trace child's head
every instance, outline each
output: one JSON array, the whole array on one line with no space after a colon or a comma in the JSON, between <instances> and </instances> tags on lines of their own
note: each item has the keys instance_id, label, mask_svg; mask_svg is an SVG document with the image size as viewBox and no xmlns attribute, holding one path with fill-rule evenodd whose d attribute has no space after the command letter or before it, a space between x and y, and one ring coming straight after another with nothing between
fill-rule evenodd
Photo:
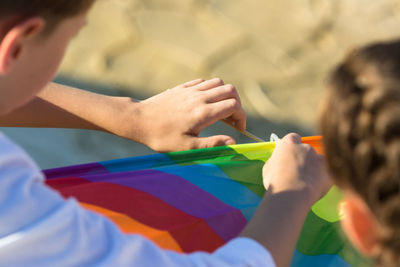
<instances>
[{"instance_id":1,"label":"child's head","mask_svg":"<svg viewBox=\"0 0 400 267\"><path fill-rule=\"evenodd\" d=\"M62 59L69 41L80 29L85 24L87 11L95 0L0 0L0 116L24 104L33 98L54 76Z\"/></svg>"},{"instance_id":2,"label":"child's head","mask_svg":"<svg viewBox=\"0 0 400 267\"><path fill-rule=\"evenodd\" d=\"M354 51L335 69L330 78L328 89L320 119L320 124L324 141L327 164L336 183L344 189L347 202L344 206L345 217L342 225L350 238L360 250L377 258L379 263L385 266L398 266L400 262L400 41L392 42L374 44Z\"/></svg>"},{"instance_id":3,"label":"child's head","mask_svg":"<svg viewBox=\"0 0 400 267\"><path fill-rule=\"evenodd\" d=\"M0 3L0 19L6 18L12 16L16 16L20 19L39 16L46 20L46 27L49 31L57 25L61 21L69 17L72 17L89 9L92 4L95 0L2 0Z\"/></svg>"}]
</instances>

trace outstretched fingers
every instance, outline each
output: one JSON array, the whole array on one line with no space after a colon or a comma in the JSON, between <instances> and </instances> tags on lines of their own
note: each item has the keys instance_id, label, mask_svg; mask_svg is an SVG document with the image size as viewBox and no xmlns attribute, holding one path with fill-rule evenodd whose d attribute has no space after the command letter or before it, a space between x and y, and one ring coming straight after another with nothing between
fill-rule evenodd
<instances>
[{"instance_id":1,"label":"outstretched fingers","mask_svg":"<svg viewBox=\"0 0 400 267\"><path fill-rule=\"evenodd\" d=\"M247 121L246 115L243 109L239 100L235 98L230 98L210 104L210 116L214 122L215 121L225 119L229 122L231 122L234 127L240 130L246 130L246 119Z\"/></svg>"},{"instance_id":2,"label":"outstretched fingers","mask_svg":"<svg viewBox=\"0 0 400 267\"><path fill-rule=\"evenodd\" d=\"M210 112L210 116L213 122L219 120L224 119L230 123L236 128L240 130L246 130L246 115L242 107L239 95L236 89L233 85L229 84L219 85L224 82L217 78L209 81L203 88L208 88L210 85L217 86L203 91L203 97L206 104L209 104Z\"/></svg>"},{"instance_id":3,"label":"outstretched fingers","mask_svg":"<svg viewBox=\"0 0 400 267\"><path fill-rule=\"evenodd\" d=\"M204 82L205 81L201 78L200 78L198 79L197 79L187 82L182 85L182 87L186 88L190 87L195 86Z\"/></svg>"},{"instance_id":4,"label":"outstretched fingers","mask_svg":"<svg viewBox=\"0 0 400 267\"><path fill-rule=\"evenodd\" d=\"M222 79L218 78L212 78L214 79L207 80L200 83L195 86L194 85L194 89L201 91L203 91L218 87L224 85L224 83Z\"/></svg>"},{"instance_id":5,"label":"outstretched fingers","mask_svg":"<svg viewBox=\"0 0 400 267\"><path fill-rule=\"evenodd\" d=\"M235 87L231 84L227 84L214 88L210 89L205 92L204 93L205 99L207 103L214 103L223 100L231 98L237 99L239 103L241 103L238 92L237 91Z\"/></svg>"},{"instance_id":6,"label":"outstretched fingers","mask_svg":"<svg viewBox=\"0 0 400 267\"><path fill-rule=\"evenodd\" d=\"M241 105L237 99L233 98L229 98L215 103L208 104L204 109L203 117L206 118L204 128L220 120L225 119L233 124L237 129L242 130L246 129L246 115Z\"/></svg>"},{"instance_id":7,"label":"outstretched fingers","mask_svg":"<svg viewBox=\"0 0 400 267\"><path fill-rule=\"evenodd\" d=\"M197 115L199 120L205 123L199 127L203 128L212 124L219 120L224 119L237 129L242 130L246 130L246 115L242 107L239 95L235 87L229 83L225 85L222 79L218 78L214 78L209 80L203 81L200 79L192 81L186 84L192 85L190 88L198 92L197 98L202 102L200 111Z\"/></svg>"}]
</instances>

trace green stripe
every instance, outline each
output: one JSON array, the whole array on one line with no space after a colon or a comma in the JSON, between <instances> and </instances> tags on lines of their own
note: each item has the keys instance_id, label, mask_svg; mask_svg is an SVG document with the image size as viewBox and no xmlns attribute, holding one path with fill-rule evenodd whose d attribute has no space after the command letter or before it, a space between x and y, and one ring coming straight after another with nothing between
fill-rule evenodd
<instances>
[{"instance_id":1,"label":"green stripe","mask_svg":"<svg viewBox=\"0 0 400 267\"><path fill-rule=\"evenodd\" d=\"M327 194L313 205L312 210L316 215L329 222L335 222L340 220L340 216L338 210L338 206L343 197L343 195L341 191L335 186L333 186Z\"/></svg>"},{"instance_id":2,"label":"green stripe","mask_svg":"<svg viewBox=\"0 0 400 267\"><path fill-rule=\"evenodd\" d=\"M314 256L327 254L340 256L352 266L371 266L371 261L365 259L357 252L346 238L342 232L336 207L341 197L341 193L333 188L330 193L318 202L312 209L308 215L298 241L297 246L298 251L306 255ZM218 167L229 177L233 180L241 184L262 198L265 192L262 182L262 168L265 162L270 156L273 150L271 147L259 146L252 146L251 149L246 145L229 147L220 147L168 153L167 154L177 165L213 164ZM235 149L241 152L237 153ZM318 215L313 212L314 210Z\"/></svg>"},{"instance_id":3,"label":"green stripe","mask_svg":"<svg viewBox=\"0 0 400 267\"><path fill-rule=\"evenodd\" d=\"M199 149L197 150L167 153L167 154L173 161L180 165L207 164L212 164L218 167L229 177L233 180L241 184L262 198L265 192L262 182L262 168L265 162L261 160L250 160L242 154L238 154L230 147L214 147L216 148Z\"/></svg>"},{"instance_id":4,"label":"green stripe","mask_svg":"<svg viewBox=\"0 0 400 267\"><path fill-rule=\"evenodd\" d=\"M303 254L313 256L313 255L332 254L337 254L350 264L353 266L370 266L370 262L362 257L353 247L347 239L341 229L340 222L331 223L322 219L310 211L306 219L297 244L297 250Z\"/></svg>"}]
</instances>

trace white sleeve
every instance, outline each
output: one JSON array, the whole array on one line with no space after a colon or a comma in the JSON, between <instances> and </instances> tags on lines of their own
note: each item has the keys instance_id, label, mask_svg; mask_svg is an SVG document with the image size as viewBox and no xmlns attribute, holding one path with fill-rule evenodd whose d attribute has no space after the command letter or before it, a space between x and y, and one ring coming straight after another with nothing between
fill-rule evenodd
<instances>
[{"instance_id":1,"label":"white sleeve","mask_svg":"<svg viewBox=\"0 0 400 267\"><path fill-rule=\"evenodd\" d=\"M236 238L217 250L213 253L198 252L186 255L166 250L162 250L150 241L138 235L129 235L121 233L117 227L106 218L81 208L74 199L65 200L56 192L44 185L42 175L37 167L22 150L0 135L0 266L161 266L165 267L174 266L275 266L271 256L267 250L255 241L247 238Z\"/></svg>"}]
</instances>

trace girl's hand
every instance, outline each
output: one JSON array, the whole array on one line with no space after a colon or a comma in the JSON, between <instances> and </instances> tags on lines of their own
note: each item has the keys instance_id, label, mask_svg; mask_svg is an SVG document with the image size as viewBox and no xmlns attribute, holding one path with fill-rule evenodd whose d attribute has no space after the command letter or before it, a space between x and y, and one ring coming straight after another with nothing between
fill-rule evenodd
<instances>
[{"instance_id":1,"label":"girl's hand","mask_svg":"<svg viewBox=\"0 0 400 267\"><path fill-rule=\"evenodd\" d=\"M302 144L300 136L292 133L287 135L277 143L275 150L270 158L264 166L263 170L264 186L274 194L286 191L295 191L304 192L311 205L327 193L332 183L325 167L323 156L317 154L311 146L306 144Z\"/></svg>"}]
</instances>

